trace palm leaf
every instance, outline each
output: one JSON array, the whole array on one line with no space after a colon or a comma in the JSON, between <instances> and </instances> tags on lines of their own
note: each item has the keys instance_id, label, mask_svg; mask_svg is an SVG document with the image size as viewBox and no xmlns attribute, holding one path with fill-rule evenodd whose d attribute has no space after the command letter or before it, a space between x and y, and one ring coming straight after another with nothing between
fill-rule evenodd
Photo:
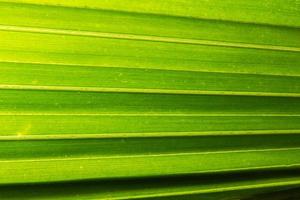
<instances>
[{"instance_id":1,"label":"palm leaf","mask_svg":"<svg viewBox=\"0 0 300 200\"><path fill-rule=\"evenodd\" d=\"M300 100L300 3L296 0L282 1L222 0L198 1L176 0L139 0L81 1L0 0L0 199L127 199L145 198L164 199L227 199L262 198L275 191L292 191L300 186ZM287 192L273 197L278 199L288 197ZM297 192L290 198L297 198Z\"/></svg>"}]
</instances>

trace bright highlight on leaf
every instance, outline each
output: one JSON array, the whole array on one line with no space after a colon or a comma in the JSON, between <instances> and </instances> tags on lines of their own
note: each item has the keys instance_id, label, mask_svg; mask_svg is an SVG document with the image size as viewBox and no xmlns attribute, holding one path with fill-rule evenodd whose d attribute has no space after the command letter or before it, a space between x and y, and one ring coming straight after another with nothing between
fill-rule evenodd
<instances>
[{"instance_id":1,"label":"bright highlight on leaf","mask_svg":"<svg viewBox=\"0 0 300 200\"><path fill-rule=\"evenodd\" d=\"M300 198L299 192L295 192L300 186L300 3L296 0L242 0L98 0L0 0L0 199L185 199L267 199L271 194L271 199Z\"/></svg>"}]
</instances>

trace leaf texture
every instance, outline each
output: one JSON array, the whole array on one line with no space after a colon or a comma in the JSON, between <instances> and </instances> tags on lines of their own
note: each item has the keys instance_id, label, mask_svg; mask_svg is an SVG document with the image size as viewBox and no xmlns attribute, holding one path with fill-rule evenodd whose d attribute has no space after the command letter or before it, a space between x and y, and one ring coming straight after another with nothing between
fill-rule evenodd
<instances>
[{"instance_id":1,"label":"leaf texture","mask_svg":"<svg viewBox=\"0 0 300 200\"><path fill-rule=\"evenodd\" d=\"M89 0L61 1L14 0L10 1L0 0L0 199L201 199L246 199L278 191L288 191L300 187L300 3L296 0L281 1L277 0L245 1L227 0L194 1L182 0L151 0L145 1L127 0L93 1Z\"/></svg>"}]
</instances>

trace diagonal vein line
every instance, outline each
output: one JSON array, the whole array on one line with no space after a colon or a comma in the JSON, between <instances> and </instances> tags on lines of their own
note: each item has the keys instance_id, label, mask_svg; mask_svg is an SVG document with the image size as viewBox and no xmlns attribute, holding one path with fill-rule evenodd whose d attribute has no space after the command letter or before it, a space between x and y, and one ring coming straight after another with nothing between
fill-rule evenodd
<instances>
[{"instance_id":1,"label":"diagonal vein line","mask_svg":"<svg viewBox=\"0 0 300 200\"><path fill-rule=\"evenodd\" d=\"M148 132L140 133L142 132L128 133L109 133L91 134L85 133L87 134L77 134L67 133L63 134L31 135L24 135L20 134L12 135L0 135L0 141L8 140L6 141L15 140L20 140L18 141L27 140L58 140L63 139L61 140L84 139L101 139L124 138L161 138L166 137L164 138L177 137L195 137L218 136L229 136L260 135L276 135L293 134L297 135L300 134L300 130L295 129L293 130L278 130L253 130L231 131L213 131L191 132Z\"/></svg>"},{"instance_id":2,"label":"diagonal vein line","mask_svg":"<svg viewBox=\"0 0 300 200\"><path fill-rule=\"evenodd\" d=\"M185 90L171 89L137 88L111 88L93 87L89 87L67 86L45 86L23 85L10 85L0 84L0 89L27 90L36 90L59 91L67 91L90 92L101 92L124 93L136 93L171 94L184 94L207 95L227 95L250 96L263 96L296 97L300 97L300 93L289 93L267 92L260 92L238 91L230 91L222 90L218 91L208 90Z\"/></svg>"},{"instance_id":3,"label":"diagonal vein line","mask_svg":"<svg viewBox=\"0 0 300 200\"><path fill-rule=\"evenodd\" d=\"M4 163L25 162L39 162L60 161L70 161L85 160L89 160L110 159L117 159L121 157L124 158L145 158L150 157L148 158L157 157L166 157L181 156L185 157L186 156L191 156L217 154L222 154L243 153L248 153L267 152L271 152L276 151L274 152L283 151L299 151L300 147L294 147L292 148L283 148L263 149L258 149L238 150L234 150L218 151L204 152L174 153L155 154L135 155L130 155L118 156L120 155L115 156L87 157L57 158L52 158L36 159L16 160L1 160L0 163Z\"/></svg>"},{"instance_id":4,"label":"diagonal vein line","mask_svg":"<svg viewBox=\"0 0 300 200\"><path fill-rule=\"evenodd\" d=\"M20 26L4 25L0 25L0 30L5 31L28 32L35 33L54 34L65 35L80 36L93 37L108 38L117 39L136 40L158 42L177 43L182 44L203 45L216 46L231 47L240 48L244 48L261 49L268 50L285 51L300 52L300 48L294 47L280 46L261 44L239 43L235 42L231 42L208 40L193 39L181 38L170 37L152 36L144 35L128 34L120 33L98 32L88 31L70 30L62 29L44 28L30 27Z\"/></svg>"}]
</instances>

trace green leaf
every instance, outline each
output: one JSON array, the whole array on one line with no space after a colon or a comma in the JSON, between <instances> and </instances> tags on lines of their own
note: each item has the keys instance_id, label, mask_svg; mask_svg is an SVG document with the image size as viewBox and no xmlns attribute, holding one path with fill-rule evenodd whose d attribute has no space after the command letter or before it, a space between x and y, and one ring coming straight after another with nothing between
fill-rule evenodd
<instances>
[{"instance_id":1,"label":"green leaf","mask_svg":"<svg viewBox=\"0 0 300 200\"><path fill-rule=\"evenodd\" d=\"M15 0L11 1L0 0L0 199L135 199L139 198L168 199L235 199L254 198L277 191L290 191L300 187L300 36L300 3L295 0L282 1L278 0L245 1L227 0L194 1L180 0L128 0L92 1L88 0L60 1Z\"/></svg>"}]
</instances>

